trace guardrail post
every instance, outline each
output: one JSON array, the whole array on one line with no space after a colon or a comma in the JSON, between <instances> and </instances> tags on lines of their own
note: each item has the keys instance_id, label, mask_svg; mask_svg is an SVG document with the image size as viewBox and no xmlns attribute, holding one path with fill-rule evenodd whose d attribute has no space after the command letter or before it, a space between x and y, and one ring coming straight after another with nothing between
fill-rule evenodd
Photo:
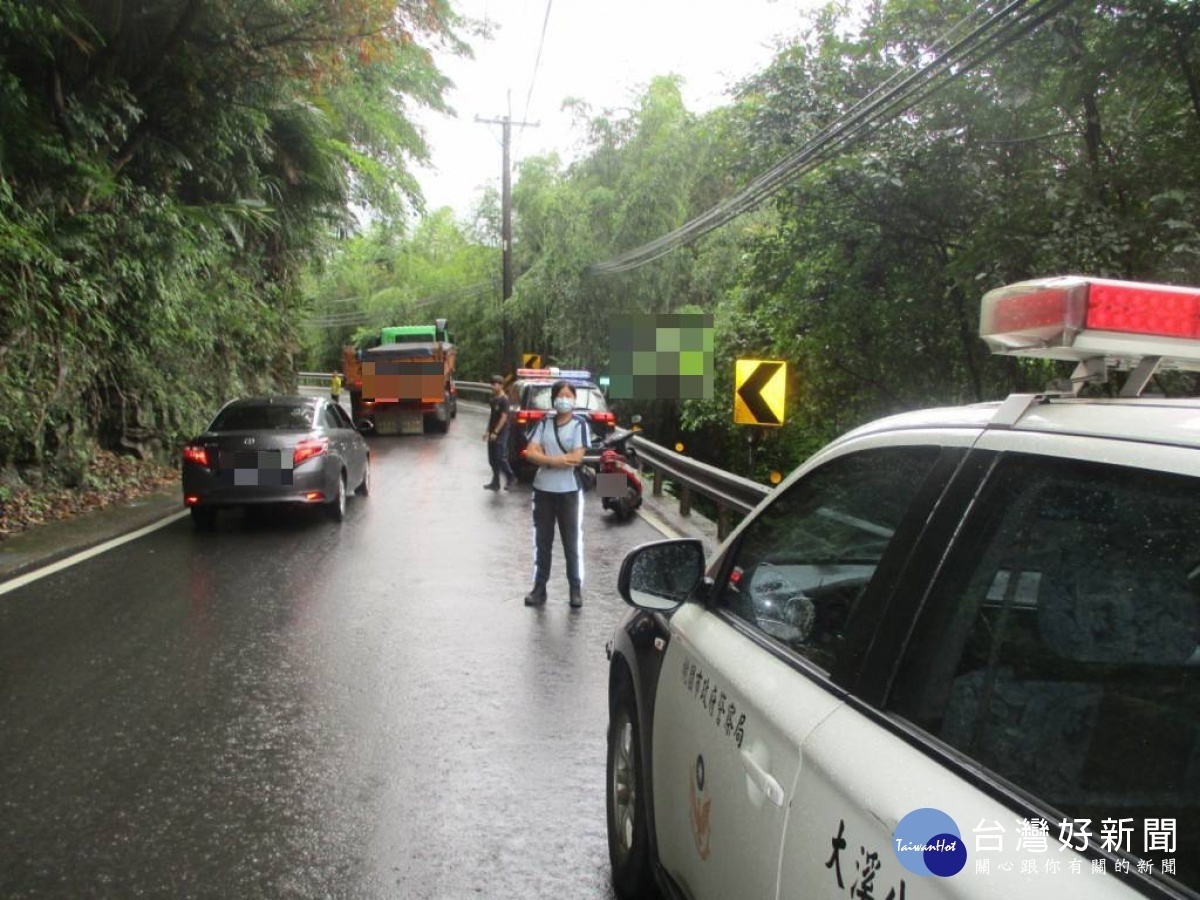
<instances>
[{"instance_id":1,"label":"guardrail post","mask_svg":"<svg viewBox=\"0 0 1200 900\"><path fill-rule=\"evenodd\" d=\"M663 479L661 470L654 470L653 475L653 484L652 495L655 497L661 497L663 490Z\"/></svg>"},{"instance_id":2,"label":"guardrail post","mask_svg":"<svg viewBox=\"0 0 1200 900\"><path fill-rule=\"evenodd\" d=\"M681 485L679 497L680 507L680 514L683 516L690 516L692 496L690 487L686 485Z\"/></svg>"},{"instance_id":3,"label":"guardrail post","mask_svg":"<svg viewBox=\"0 0 1200 900\"><path fill-rule=\"evenodd\" d=\"M722 504L718 510L718 541L724 541L731 531L731 520L730 509Z\"/></svg>"}]
</instances>

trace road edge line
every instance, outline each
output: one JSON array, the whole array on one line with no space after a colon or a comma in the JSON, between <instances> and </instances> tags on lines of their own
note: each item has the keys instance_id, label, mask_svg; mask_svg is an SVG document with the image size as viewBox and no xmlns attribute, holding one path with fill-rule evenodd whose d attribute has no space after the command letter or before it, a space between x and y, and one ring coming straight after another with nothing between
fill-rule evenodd
<instances>
[{"instance_id":1,"label":"road edge line","mask_svg":"<svg viewBox=\"0 0 1200 900\"><path fill-rule=\"evenodd\" d=\"M655 514L648 512L644 507L637 510L638 515L667 538L670 539L681 539L685 536L674 529Z\"/></svg>"},{"instance_id":2,"label":"road edge line","mask_svg":"<svg viewBox=\"0 0 1200 900\"><path fill-rule=\"evenodd\" d=\"M89 548L73 554L65 558L17 576L0 584L0 596L103 553L144 536L164 527L189 515L190 511L185 509L131 532L108 540Z\"/></svg>"}]
</instances>

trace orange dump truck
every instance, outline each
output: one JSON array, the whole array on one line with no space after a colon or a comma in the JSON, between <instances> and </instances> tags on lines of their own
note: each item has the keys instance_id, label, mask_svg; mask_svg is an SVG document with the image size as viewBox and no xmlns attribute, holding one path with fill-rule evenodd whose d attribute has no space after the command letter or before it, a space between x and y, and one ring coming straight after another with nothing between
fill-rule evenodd
<instances>
[{"instance_id":1,"label":"orange dump truck","mask_svg":"<svg viewBox=\"0 0 1200 900\"><path fill-rule=\"evenodd\" d=\"M454 379L456 351L444 319L440 319L433 325L386 327L382 329L380 345L367 349L343 348L343 365L346 385L349 391L354 421L371 420L377 433L382 435L411 434L433 431L445 432L457 412Z\"/></svg>"}]
</instances>

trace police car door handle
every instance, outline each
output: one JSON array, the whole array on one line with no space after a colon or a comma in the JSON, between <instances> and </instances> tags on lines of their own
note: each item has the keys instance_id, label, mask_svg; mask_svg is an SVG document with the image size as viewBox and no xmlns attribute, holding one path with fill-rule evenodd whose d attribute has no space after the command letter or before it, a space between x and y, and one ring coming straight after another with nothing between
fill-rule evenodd
<instances>
[{"instance_id":1,"label":"police car door handle","mask_svg":"<svg viewBox=\"0 0 1200 900\"><path fill-rule=\"evenodd\" d=\"M784 792L779 782L757 763L746 750L742 750L740 755L743 766L752 783L776 806L782 807L784 800Z\"/></svg>"}]
</instances>

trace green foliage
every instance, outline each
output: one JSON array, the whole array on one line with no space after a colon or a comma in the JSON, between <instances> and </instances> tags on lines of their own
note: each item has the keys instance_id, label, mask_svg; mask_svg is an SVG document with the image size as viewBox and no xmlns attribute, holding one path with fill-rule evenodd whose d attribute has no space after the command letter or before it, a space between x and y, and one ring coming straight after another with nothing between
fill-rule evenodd
<instances>
[{"instance_id":1,"label":"green foliage","mask_svg":"<svg viewBox=\"0 0 1200 900\"><path fill-rule=\"evenodd\" d=\"M397 215L419 200L407 165L428 153L402 105L406 100L440 108L445 84L418 38L464 49L452 31L458 22L444 2L373 0L234 0L228 3L176 0L146 5L64 0L52 4L0 3L0 254L0 462L0 467L38 463L54 467L62 482L85 483L88 450L96 439L109 448L140 454L162 453L199 425L226 398L245 391L288 388L295 376L303 269L336 229L349 224L349 203L374 203L383 215Z\"/></svg>"},{"instance_id":2,"label":"green foliage","mask_svg":"<svg viewBox=\"0 0 1200 900\"><path fill-rule=\"evenodd\" d=\"M1194 284L1198 282L1196 181L1200 166L1187 144L1196 138L1200 115L1187 86L1195 83L1196 13L1189 8L1147 3L1073 10L1007 52L947 86L781 194L773 205L777 219L747 233L738 289L721 298L718 319L718 393L732 390L722 372L737 355L790 360L789 425L769 441L793 464L821 442L869 418L917 406L995 398L1011 390L1041 389L1059 367L989 358L977 335L979 298L988 288L1024 278L1073 272ZM933 51L933 39L974 7L963 3L894 0L870 11L858 31L830 11L766 70L742 85L728 122L758 169L785 155L876 86ZM719 427L726 399L685 411L685 423L712 433L720 446L735 446L732 426Z\"/></svg>"},{"instance_id":3,"label":"green foliage","mask_svg":"<svg viewBox=\"0 0 1200 900\"><path fill-rule=\"evenodd\" d=\"M341 368L341 348L349 343L359 346L378 338L380 329L388 325L418 324L446 317L459 347L459 376L465 380L481 380L500 368L499 252L473 241L447 208L422 219L411 236L382 221L364 233L341 241L321 270L311 269L306 279L308 327L304 329L304 365L326 372Z\"/></svg>"},{"instance_id":4,"label":"green foliage","mask_svg":"<svg viewBox=\"0 0 1200 900\"><path fill-rule=\"evenodd\" d=\"M516 266L518 276L509 317L520 347L557 359L561 365L606 370L609 318L613 313L640 312L670 313L686 307L713 308L723 279L696 254L680 253L630 275L602 278L587 274L589 265L681 226L696 209L696 198L714 194L709 182L716 174L711 158L718 152L709 128L684 108L677 78L653 80L630 113L618 118L608 112L588 122L589 154L565 170L555 157L526 160L514 191Z\"/></svg>"}]
</instances>

